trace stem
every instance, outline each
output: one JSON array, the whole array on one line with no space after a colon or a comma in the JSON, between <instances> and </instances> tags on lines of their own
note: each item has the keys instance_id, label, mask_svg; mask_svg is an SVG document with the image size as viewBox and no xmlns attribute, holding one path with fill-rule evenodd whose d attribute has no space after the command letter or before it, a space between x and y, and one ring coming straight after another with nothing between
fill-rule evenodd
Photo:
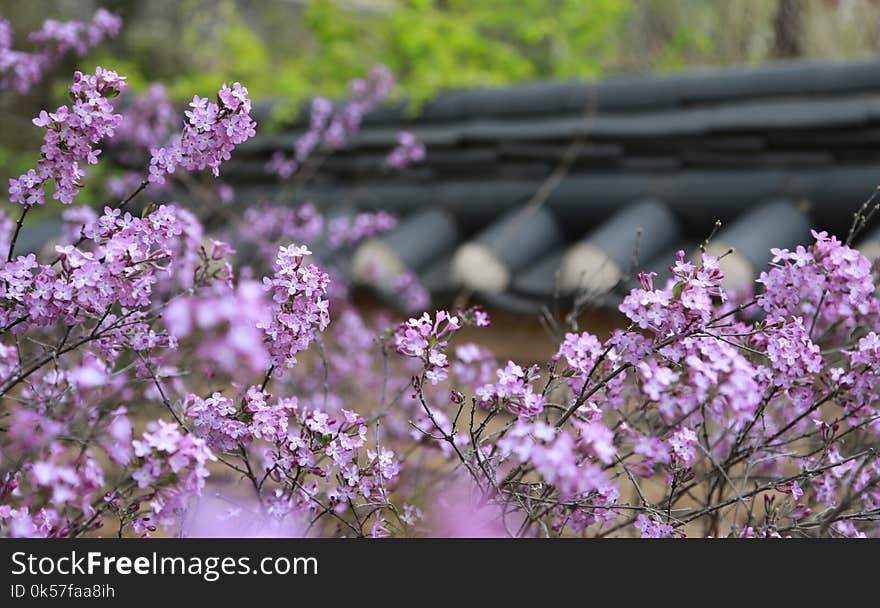
<instances>
[{"instance_id":1,"label":"stem","mask_svg":"<svg viewBox=\"0 0 880 608\"><path fill-rule=\"evenodd\" d=\"M16 224L11 240L7 257L7 262L11 262L14 256L14 252L18 237L26 216L32 206L33 205L27 205L23 207Z\"/></svg>"},{"instance_id":2,"label":"stem","mask_svg":"<svg viewBox=\"0 0 880 608\"><path fill-rule=\"evenodd\" d=\"M146 180L142 180L138 187L128 196L111 207L113 209L122 209L147 187L150 183ZM80 238L72 245L76 247L87 239L82 233L85 226L80 227ZM60 256L52 262L52 266L60 260Z\"/></svg>"}]
</instances>

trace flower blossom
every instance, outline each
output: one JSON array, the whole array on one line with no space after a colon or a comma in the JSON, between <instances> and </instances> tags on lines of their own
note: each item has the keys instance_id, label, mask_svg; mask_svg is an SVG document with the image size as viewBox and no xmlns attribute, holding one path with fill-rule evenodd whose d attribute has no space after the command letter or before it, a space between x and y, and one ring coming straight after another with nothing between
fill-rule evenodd
<instances>
[{"instance_id":1,"label":"flower blossom","mask_svg":"<svg viewBox=\"0 0 880 608\"><path fill-rule=\"evenodd\" d=\"M94 76L75 71L73 83L69 90L74 101L72 106L61 106L54 112L41 111L39 116L32 121L35 125L46 129L40 157L36 169L31 169L17 178L9 180L9 201L28 206L45 204L44 184L48 181L54 182L55 190L52 197L66 204L71 204L83 185L81 180L85 175L80 163L96 164L101 150L92 147L106 137L112 137L116 128L122 120L122 115L114 113L113 100L126 85L125 78L112 71L97 67Z\"/></svg>"},{"instance_id":2,"label":"flower blossom","mask_svg":"<svg viewBox=\"0 0 880 608\"><path fill-rule=\"evenodd\" d=\"M329 276L312 264L304 265L305 258L312 253L306 247L292 245L279 248L274 268L275 272L272 278L267 277L263 279L264 288L273 300L272 319L257 324L264 332L274 366L281 368L291 368L296 362L295 354L306 349L319 332L323 332L330 323L329 306L326 296L329 283Z\"/></svg>"},{"instance_id":3,"label":"flower blossom","mask_svg":"<svg viewBox=\"0 0 880 608\"><path fill-rule=\"evenodd\" d=\"M216 103L196 95L190 104L191 110L186 111L187 121L181 134L173 138L168 145L152 149L148 182L164 184L166 175L173 174L179 166L188 171L210 169L215 176L219 175L219 165L231 158L231 153L237 146L255 135L256 122L250 117L251 105L247 89L236 81L231 88L224 84L218 93Z\"/></svg>"},{"instance_id":4,"label":"flower blossom","mask_svg":"<svg viewBox=\"0 0 880 608\"><path fill-rule=\"evenodd\" d=\"M210 475L206 464L217 459L202 439L182 432L176 424L160 421L149 422L142 438L131 442L138 463L131 476L140 489L150 488L153 492L149 505L155 522L161 525L173 523L186 507L193 497L200 495L205 485L205 479Z\"/></svg>"},{"instance_id":5,"label":"flower blossom","mask_svg":"<svg viewBox=\"0 0 880 608\"><path fill-rule=\"evenodd\" d=\"M424 161L426 153L424 144L418 141L415 136L411 133L403 131L398 134L397 139L398 145L390 151L385 160L385 164L389 167L398 170L405 169L412 165Z\"/></svg>"}]
</instances>

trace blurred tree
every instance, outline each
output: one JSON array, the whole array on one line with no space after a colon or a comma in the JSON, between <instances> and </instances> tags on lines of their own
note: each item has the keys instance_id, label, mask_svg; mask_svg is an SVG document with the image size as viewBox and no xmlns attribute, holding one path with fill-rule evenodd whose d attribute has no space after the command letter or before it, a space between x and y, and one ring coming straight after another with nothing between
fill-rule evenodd
<instances>
[{"instance_id":1,"label":"blurred tree","mask_svg":"<svg viewBox=\"0 0 880 608\"><path fill-rule=\"evenodd\" d=\"M803 0L778 0L776 15L774 19L774 42L773 53L775 57L788 58L800 56L803 51Z\"/></svg>"},{"instance_id":2,"label":"blurred tree","mask_svg":"<svg viewBox=\"0 0 880 608\"><path fill-rule=\"evenodd\" d=\"M348 76L363 73L370 62L378 60L388 64L400 79L408 95L417 99L429 98L442 88L503 83L533 78L593 76L602 72L602 67L618 49L617 34L631 7L630 3L617 0L596 0L586 4L576 0L523 0L513 3L506 0L444 0L407 0L397 3L386 13L366 15L347 9L338 1L318 0L310 4L305 16L308 28L325 60Z\"/></svg>"}]
</instances>

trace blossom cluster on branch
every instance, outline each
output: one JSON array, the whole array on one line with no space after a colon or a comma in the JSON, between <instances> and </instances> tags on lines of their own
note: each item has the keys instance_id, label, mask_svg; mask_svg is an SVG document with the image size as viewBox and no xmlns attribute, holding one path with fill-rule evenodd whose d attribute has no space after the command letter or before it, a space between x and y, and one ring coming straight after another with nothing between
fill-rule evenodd
<instances>
[{"instance_id":1,"label":"blossom cluster on branch","mask_svg":"<svg viewBox=\"0 0 880 608\"><path fill-rule=\"evenodd\" d=\"M99 67L93 76L76 71L69 91L74 103L70 106L62 106L52 113L42 110L32 123L46 130L40 158L35 169L31 169L17 179L9 179L9 201L28 206L45 204L45 182L52 181L55 187L52 197L70 205L83 186L81 180L85 175L80 163L96 164L101 150L92 147L106 137L112 137L123 116L114 112L114 99L126 86L125 79L114 72Z\"/></svg>"},{"instance_id":2,"label":"blossom cluster on branch","mask_svg":"<svg viewBox=\"0 0 880 608\"><path fill-rule=\"evenodd\" d=\"M255 135L256 122L250 117L251 105L247 89L236 81L230 88L225 83L218 93L216 103L196 95L190 104L191 110L185 111L188 120L179 136L175 137L168 145L152 149L148 182L163 184L167 174L173 174L179 166L187 171L210 169L215 176L219 175L219 167L225 161L229 160L235 147Z\"/></svg>"},{"instance_id":3,"label":"blossom cluster on branch","mask_svg":"<svg viewBox=\"0 0 880 608\"><path fill-rule=\"evenodd\" d=\"M100 67L94 75L75 73L71 104L34 120L46 130L42 157L33 171L11 181L10 200L27 208L42 203L50 181L60 202L70 204L86 178L79 163L98 162L97 143L112 139L131 150L152 147L149 172L118 202L101 208L65 207L61 235L42 251L14 254L19 223L0 215L0 243L9 254L0 267L0 536L72 537L86 535L233 534L373 537L434 535L585 536L875 536L880 518L880 302L875 294L877 269L846 241L815 231L810 242L791 250L777 249L751 294L727 294L720 258L704 253L675 255L667 282L645 272L619 306L620 325L603 337L582 330L575 318L553 319L554 343L545 361L511 360L479 339L491 322L481 307L428 311L429 297L412 275L393 282L415 313L402 320L357 306L338 264L351 245L394 228L397 218L378 210L330 216L310 202L253 201L241 226L210 236L193 210L168 202L128 207L149 184L209 168L212 175L255 130L246 87L222 85L215 102L195 96L181 132L171 136L170 114L134 101L128 107L138 119L126 121L112 105L125 79ZM337 109L320 101L313 109L313 128L330 148L352 134L390 86L390 75L381 70L352 86L353 100ZM300 144L307 157L318 143Z\"/></svg>"}]
</instances>

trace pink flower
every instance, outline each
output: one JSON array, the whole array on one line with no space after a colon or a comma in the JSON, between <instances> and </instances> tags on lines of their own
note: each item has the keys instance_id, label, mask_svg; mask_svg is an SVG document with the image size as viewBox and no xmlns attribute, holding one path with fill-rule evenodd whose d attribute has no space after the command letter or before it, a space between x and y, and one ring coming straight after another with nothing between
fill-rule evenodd
<instances>
[{"instance_id":1,"label":"pink flower","mask_svg":"<svg viewBox=\"0 0 880 608\"><path fill-rule=\"evenodd\" d=\"M477 389L476 393L480 400L480 405L485 408L501 407L522 418L530 418L541 413L545 404L545 399L543 395L535 392L532 384L539 379L537 372L537 366L525 369L509 360L505 367L497 370L497 382L487 384Z\"/></svg>"},{"instance_id":2,"label":"pink flower","mask_svg":"<svg viewBox=\"0 0 880 608\"><path fill-rule=\"evenodd\" d=\"M392 169L401 170L405 169L414 164L421 162L425 159L425 145L419 142L411 132L401 131L397 137L398 145L388 154L385 160L385 164Z\"/></svg>"},{"instance_id":3,"label":"pink flower","mask_svg":"<svg viewBox=\"0 0 880 608\"><path fill-rule=\"evenodd\" d=\"M114 72L97 67L94 77L76 71L70 92L74 101L71 107L62 106L50 115L44 110L32 121L35 125L46 129L42 148L42 158L38 161L36 170L32 169L18 178L9 180L9 200L27 206L44 204L44 182L54 181L55 190L52 196L65 204L70 204L83 186L81 180L84 175L79 163L95 164L101 151L92 147L106 137L111 137L123 118L118 114L114 114L113 100L126 85L124 77L120 77Z\"/></svg>"},{"instance_id":4,"label":"pink flower","mask_svg":"<svg viewBox=\"0 0 880 608\"><path fill-rule=\"evenodd\" d=\"M215 176L219 175L219 167L224 161L229 160L235 147L255 135L256 122L250 117L251 105L246 88L236 81L231 88L224 84L218 93L219 105L195 95L190 105L192 109L185 112L188 120L182 132L164 147L153 148L148 181L163 185L166 174L173 174L179 166L188 171L204 170L209 167Z\"/></svg>"},{"instance_id":5,"label":"pink flower","mask_svg":"<svg viewBox=\"0 0 880 608\"><path fill-rule=\"evenodd\" d=\"M674 529L668 524L662 522L654 517L647 517L643 514L639 514L634 525L640 532L642 538L674 538Z\"/></svg>"},{"instance_id":6,"label":"pink flower","mask_svg":"<svg viewBox=\"0 0 880 608\"><path fill-rule=\"evenodd\" d=\"M326 295L330 280L328 275L312 264L304 265L305 258L312 253L306 247L292 245L279 248L275 264L275 275L271 278L263 278L264 290L272 297L273 305L271 320L261 322L256 325L263 330L273 364L281 368L289 368L296 364L296 353L306 350L318 332L323 332L330 323L329 304Z\"/></svg>"}]
</instances>

